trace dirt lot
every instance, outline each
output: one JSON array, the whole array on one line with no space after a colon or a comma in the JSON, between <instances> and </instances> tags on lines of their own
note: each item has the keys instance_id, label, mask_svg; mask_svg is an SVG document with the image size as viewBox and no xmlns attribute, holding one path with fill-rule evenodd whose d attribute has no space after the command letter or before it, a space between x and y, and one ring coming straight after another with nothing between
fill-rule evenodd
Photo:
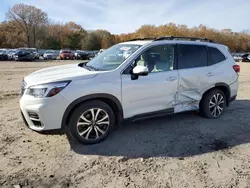
<instances>
[{"instance_id":1,"label":"dirt lot","mask_svg":"<svg viewBox=\"0 0 250 188\"><path fill-rule=\"evenodd\" d=\"M68 63L74 63L69 61L56 61L52 62L0 62L0 107L1 111L0 116L0 187L13 187L17 184L21 187L87 187L91 188L110 187L143 187L147 188L154 187L229 187L250 187L250 64L241 62L240 87L237 99L227 110L221 118L216 120L203 119L195 112L184 113L168 117L125 124L111 135L102 143L90 146L84 146L68 140L65 135L42 135L26 128L19 114L19 90L22 78L26 75L34 71L45 67Z\"/></svg>"}]
</instances>

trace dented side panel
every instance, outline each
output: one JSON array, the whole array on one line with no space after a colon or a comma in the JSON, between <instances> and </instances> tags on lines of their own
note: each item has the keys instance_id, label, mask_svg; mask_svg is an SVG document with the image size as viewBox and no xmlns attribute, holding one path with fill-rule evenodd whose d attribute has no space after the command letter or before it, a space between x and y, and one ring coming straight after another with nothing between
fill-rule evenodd
<instances>
[{"instance_id":1,"label":"dented side panel","mask_svg":"<svg viewBox=\"0 0 250 188\"><path fill-rule=\"evenodd\" d=\"M230 59L226 59L226 60L220 63L205 67L193 68L188 69L178 70L178 74L179 78L178 87L176 98L175 112L179 112L199 109L199 103L204 93L211 88L215 87L216 83L224 83L230 87L231 91L231 95L237 95L238 84L237 79L237 75L232 68L231 64ZM236 82L237 86L235 86L235 90L231 85Z\"/></svg>"},{"instance_id":2,"label":"dented side panel","mask_svg":"<svg viewBox=\"0 0 250 188\"><path fill-rule=\"evenodd\" d=\"M199 103L202 97L202 95L207 89L211 87L212 83L210 83L206 76L208 72L208 68L206 67L202 67L198 68L193 68L180 70L178 71L179 77L178 89L177 93L176 98L175 112L179 112L191 110L195 110L199 108Z\"/></svg>"}]
</instances>

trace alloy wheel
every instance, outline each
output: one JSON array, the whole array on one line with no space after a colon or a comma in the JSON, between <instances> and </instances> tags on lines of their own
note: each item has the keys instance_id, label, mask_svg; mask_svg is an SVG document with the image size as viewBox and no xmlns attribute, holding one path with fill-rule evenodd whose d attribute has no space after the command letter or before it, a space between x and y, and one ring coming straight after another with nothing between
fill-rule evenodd
<instances>
[{"instance_id":1,"label":"alloy wheel","mask_svg":"<svg viewBox=\"0 0 250 188\"><path fill-rule=\"evenodd\" d=\"M87 140L94 140L98 139L104 135L108 131L110 124L110 118L108 114L105 110L98 108L93 108L86 110L79 118L77 122L77 131L80 136Z\"/></svg>"},{"instance_id":2,"label":"alloy wheel","mask_svg":"<svg viewBox=\"0 0 250 188\"><path fill-rule=\"evenodd\" d=\"M224 109L224 105L225 101L223 95L219 94L221 93L217 93L213 95L209 102L209 109L212 116L217 117L222 113Z\"/></svg>"}]
</instances>

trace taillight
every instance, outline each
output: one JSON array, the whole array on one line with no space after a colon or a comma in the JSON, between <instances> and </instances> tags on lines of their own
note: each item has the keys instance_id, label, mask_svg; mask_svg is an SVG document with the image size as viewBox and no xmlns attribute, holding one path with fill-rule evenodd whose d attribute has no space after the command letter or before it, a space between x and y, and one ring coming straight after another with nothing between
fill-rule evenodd
<instances>
[{"instance_id":1,"label":"taillight","mask_svg":"<svg viewBox=\"0 0 250 188\"><path fill-rule=\"evenodd\" d=\"M240 66L238 65L234 65L233 68L236 73L239 73L240 71Z\"/></svg>"}]
</instances>

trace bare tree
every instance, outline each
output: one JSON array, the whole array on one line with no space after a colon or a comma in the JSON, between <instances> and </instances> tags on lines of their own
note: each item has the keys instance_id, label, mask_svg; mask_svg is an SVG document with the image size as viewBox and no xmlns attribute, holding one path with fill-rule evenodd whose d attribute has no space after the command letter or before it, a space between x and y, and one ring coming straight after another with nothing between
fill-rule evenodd
<instances>
[{"instance_id":1,"label":"bare tree","mask_svg":"<svg viewBox=\"0 0 250 188\"><path fill-rule=\"evenodd\" d=\"M36 38L39 33L39 32L44 25L48 23L48 18L47 13L43 12L42 10L37 8L33 6L22 4L16 4L8 11L7 16L8 20L12 20L16 22L19 27L23 30L26 36L26 42L28 47L35 46L36 46Z\"/></svg>"}]
</instances>

